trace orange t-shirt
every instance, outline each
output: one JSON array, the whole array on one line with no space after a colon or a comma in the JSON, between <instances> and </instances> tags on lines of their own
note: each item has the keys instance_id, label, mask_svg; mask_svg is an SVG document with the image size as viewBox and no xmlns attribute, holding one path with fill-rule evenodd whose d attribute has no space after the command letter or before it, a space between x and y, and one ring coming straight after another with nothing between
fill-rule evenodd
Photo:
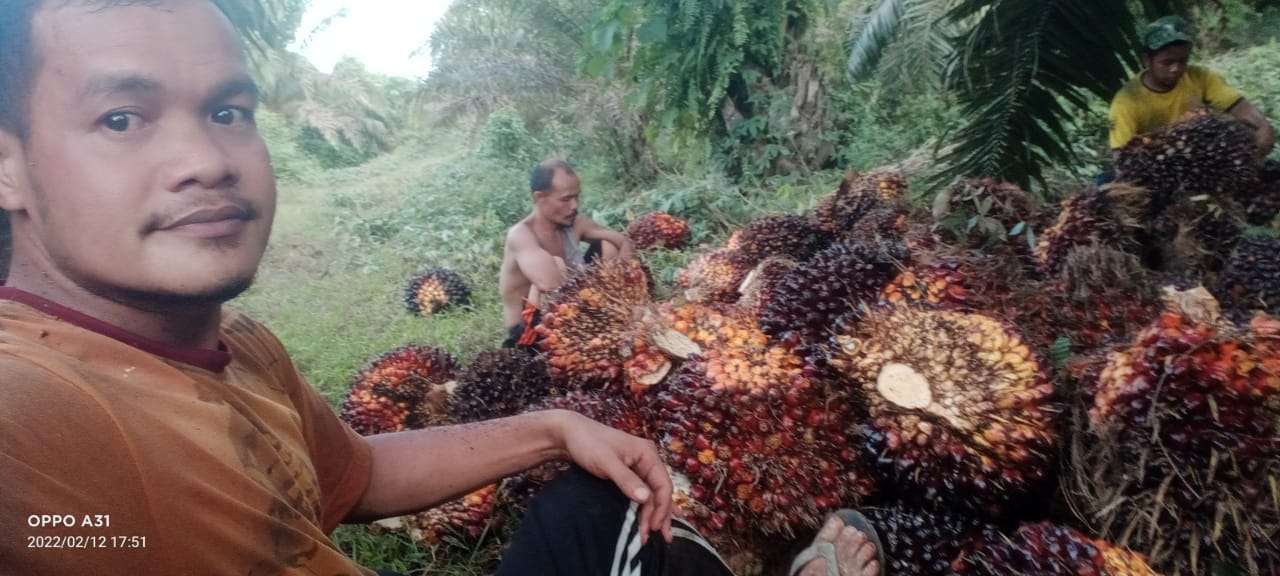
<instances>
[{"instance_id":1,"label":"orange t-shirt","mask_svg":"<svg viewBox=\"0 0 1280 576\"><path fill-rule=\"evenodd\" d=\"M336 417L322 398L300 378L279 341L264 327L235 312L224 313L220 350L182 349L149 340L11 287L0 289L0 574L126 576L149 574L253 576L283 575L364 576L372 574L341 553L327 536L355 506L367 486L372 464L366 444Z\"/></svg>"}]
</instances>

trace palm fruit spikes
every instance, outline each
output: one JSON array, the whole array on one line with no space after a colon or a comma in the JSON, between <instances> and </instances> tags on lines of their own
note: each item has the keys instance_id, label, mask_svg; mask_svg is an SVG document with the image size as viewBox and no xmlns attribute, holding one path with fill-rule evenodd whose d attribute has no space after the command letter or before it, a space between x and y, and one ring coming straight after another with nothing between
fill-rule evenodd
<instances>
[{"instance_id":1,"label":"palm fruit spikes","mask_svg":"<svg viewBox=\"0 0 1280 576\"><path fill-rule=\"evenodd\" d=\"M831 234L813 224L806 218L798 216L770 215L756 218L743 227L737 241L737 250L753 266L771 256L782 256L798 262L807 260L833 243Z\"/></svg>"},{"instance_id":2,"label":"palm fruit spikes","mask_svg":"<svg viewBox=\"0 0 1280 576\"><path fill-rule=\"evenodd\" d=\"M341 410L341 418L358 433L365 435L381 434L448 423L446 404L449 392L454 386L459 365L456 360L445 351L430 346L407 345L384 354L370 362L354 376L349 386L349 391Z\"/></svg>"},{"instance_id":3,"label":"palm fruit spikes","mask_svg":"<svg viewBox=\"0 0 1280 576\"><path fill-rule=\"evenodd\" d=\"M684 289L684 295L689 301L703 303L733 303L739 299L739 288L755 264L745 255L736 249L722 248L699 256L678 272L676 279L680 287Z\"/></svg>"},{"instance_id":4,"label":"palm fruit spikes","mask_svg":"<svg viewBox=\"0 0 1280 576\"><path fill-rule=\"evenodd\" d=\"M902 492L902 497L997 514L1011 501L1027 493L1048 474L1057 437L1055 426L1061 408L1054 402L1054 390L1036 358L1014 328L987 316L949 311L926 311L901 308L871 311L858 322L842 328L832 340L829 361L833 370L866 398L871 417L861 427L866 440L864 452Z\"/></svg>"},{"instance_id":5,"label":"palm fruit spikes","mask_svg":"<svg viewBox=\"0 0 1280 576\"><path fill-rule=\"evenodd\" d=\"M967 576L1158 576L1139 554L1093 539L1071 528L1044 522L1022 525L1012 537L1000 535L976 542L973 550L965 553L953 563L954 573Z\"/></svg>"},{"instance_id":6,"label":"palm fruit spikes","mask_svg":"<svg viewBox=\"0 0 1280 576\"><path fill-rule=\"evenodd\" d=\"M652 397L652 410L660 448L672 469L689 482L685 509L693 511L688 519L704 532L759 533L788 536L817 527L824 515L846 503L855 503L873 491L872 481L859 465L846 428L853 404L844 399L835 399L814 382L815 367L779 371L790 376L761 375L757 381L742 371L730 377L721 372L714 376L707 363L693 362L687 364Z\"/></svg>"},{"instance_id":7,"label":"palm fruit spikes","mask_svg":"<svg viewBox=\"0 0 1280 576\"><path fill-rule=\"evenodd\" d=\"M1120 342L1126 342L1150 323L1158 313L1155 290L1148 273L1136 256L1096 244L1075 247L1066 257L1057 280L1043 283L1042 290L1052 296L1054 305L1048 307L1049 321L1057 333L1067 336L1076 349L1085 350Z\"/></svg>"},{"instance_id":8,"label":"palm fruit spikes","mask_svg":"<svg viewBox=\"0 0 1280 576\"><path fill-rule=\"evenodd\" d=\"M836 191L821 201L814 211L813 217L819 226L837 237L841 237L853 228L856 223L874 209L900 202L904 199L907 187L901 175L893 172L877 172L863 176L852 170L845 177Z\"/></svg>"},{"instance_id":9,"label":"palm fruit spikes","mask_svg":"<svg viewBox=\"0 0 1280 576\"><path fill-rule=\"evenodd\" d=\"M470 302L470 289L464 279L455 272L440 268L428 268L412 278L407 287L404 299L406 308L409 312L422 316L426 316L452 306L464 306Z\"/></svg>"},{"instance_id":10,"label":"palm fruit spikes","mask_svg":"<svg viewBox=\"0 0 1280 576\"><path fill-rule=\"evenodd\" d=\"M1057 274L1067 255L1076 247L1094 244L1100 244L1127 251L1136 251L1134 232L1142 227L1149 205L1150 194L1146 190L1121 184L1115 184L1095 190L1084 191L1063 201L1055 222L1040 234L1033 254L1037 267L1044 276L1052 276Z\"/></svg>"},{"instance_id":11,"label":"palm fruit spikes","mask_svg":"<svg viewBox=\"0 0 1280 576\"><path fill-rule=\"evenodd\" d=\"M455 421L462 423L482 421L516 415L524 411L530 405L560 392L550 380L545 359L525 349L499 349L483 351L468 365L461 375L450 399L449 411Z\"/></svg>"},{"instance_id":12,"label":"palm fruit spikes","mask_svg":"<svg viewBox=\"0 0 1280 576\"><path fill-rule=\"evenodd\" d=\"M764 331L771 336L784 338L794 335L804 342L823 342L838 320L851 313L862 303L874 304L881 290L896 276L907 260L907 250L899 244L865 245L837 243L799 266L779 282L760 309L759 318Z\"/></svg>"},{"instance_id":13,"label":"palm fruit spikes","mask_svg":"<svg viewBox=\"0 0 1280 576\"><path fill-rule=\"evenodd\" d=\"M627 235L634 242L636 247L642 250L654 248L660 248L676 250L684 248L689 243L691 232L687 223L664 212L656 211L646 214L631 222L627 229Z\"/></svg>"},{"instance_id":14,"label":"palm fruit spikes","mask_svg":"<svg viewBox=\"0 0 1280 576\"><path fill-rule=\"evenodd\" d=\"M948 511L933 511L905 506L898 503L889 506L861 508L860 512L866 516L876 530L885 549L884 553L887 565L883 567L886 574L921 576L952 576L951 562L975 542L1000 537L996 527L982 520Z\"/></svg>"},{"instance_id":15,"label":"palm fruit spikes","mask_svg":"<svg viewBox=\"0 0 1280 576\"><path fill-rule=\"evenodd\" d=\"M1250 129L1240 122L1203 111L1193 111L1177 122L1155 133L1139 136L1118 151L1116 162L1117 181L1130 183L1149 189L1153 196L1153 207L1157 214L1177 196L1228 195L1254 186L1257 176L1255 161L1256 143Z\"/></svg>"}]
</instances>

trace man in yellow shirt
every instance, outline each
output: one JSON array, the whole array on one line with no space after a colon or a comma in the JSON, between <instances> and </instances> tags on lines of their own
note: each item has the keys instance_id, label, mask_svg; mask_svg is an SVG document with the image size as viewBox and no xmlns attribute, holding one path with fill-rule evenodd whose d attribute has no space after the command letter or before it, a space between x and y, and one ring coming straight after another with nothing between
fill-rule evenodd
<instances>
[{"instance_id":1,"label":"man in yellow shirt","mask_svg":"<svg viewBox=\"0 0 1280 576\"><path fill-rule=\"evenodd\" d=\"M1144 51L1141 58L1144 70L1117 92L1110 105L1110 146L1114 152L1127 144L1133 137L1158 130L1174 122L1190 110L1207 107L1215 111L1230 114L1255 128L1259 157L1265 157L1273 148L1275 141L1274 130L1259 110L1225 82L1219 75L1206 68L1187 64L1194 45L1186 20L1176 16L1167 16L1154 21L1146 28L1143 38Z\"/></svg>"}]
</instances>

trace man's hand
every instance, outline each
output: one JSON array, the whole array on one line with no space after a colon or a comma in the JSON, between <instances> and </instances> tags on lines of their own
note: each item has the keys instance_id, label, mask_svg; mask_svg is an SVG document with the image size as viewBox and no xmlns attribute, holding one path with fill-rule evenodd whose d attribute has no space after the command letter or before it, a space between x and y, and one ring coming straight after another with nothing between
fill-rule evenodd
<instances>
[{"instance_id":1,"label":"man's hand","mask_svg":"<svg viewBox=\"0 0 1280 576\"><path fill-rule=\"evenodd\" d=\"M620 248L617 256L620 261L627 262L631 261L635 254L634 243L629 240L624 242Z\"/></svg>"},{"instance_id":2,"label":"man's hand","mask_svg":"<svg viewBox=\"0 0 1280 576\"><path fill-rule=\"evenodd\" d=\"M641 505L640 520L642 542L646 542L650 531L660 531L667 542L671 541L672 496L673 486L666 467L660 458L653 443L627 434L593 421L574 412L564 411L560 416L560 437L565 452L570 460L592 474L613 481L627 497Z\"/></svg>"}]
</instances>

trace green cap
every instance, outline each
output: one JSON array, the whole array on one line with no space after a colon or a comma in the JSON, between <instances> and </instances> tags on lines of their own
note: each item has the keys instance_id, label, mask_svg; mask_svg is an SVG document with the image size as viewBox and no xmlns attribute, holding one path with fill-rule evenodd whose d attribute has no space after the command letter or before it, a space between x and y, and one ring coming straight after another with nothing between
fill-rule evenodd
<instances>
[{"instance_id":1,"label":"green cap","mask_svg":"<svg viewBox=\"0 0 1280 576\"><path fill-rule=\"evenodd\" d=\"M1193 43L1194 39L1191 35L1190 26L1186 20L1178 16L1163 16L1147 25L1143 38L1143 44L1149 51L1156 51L1172 43L1179 42Z\"/></svg>"}]
</instances>

